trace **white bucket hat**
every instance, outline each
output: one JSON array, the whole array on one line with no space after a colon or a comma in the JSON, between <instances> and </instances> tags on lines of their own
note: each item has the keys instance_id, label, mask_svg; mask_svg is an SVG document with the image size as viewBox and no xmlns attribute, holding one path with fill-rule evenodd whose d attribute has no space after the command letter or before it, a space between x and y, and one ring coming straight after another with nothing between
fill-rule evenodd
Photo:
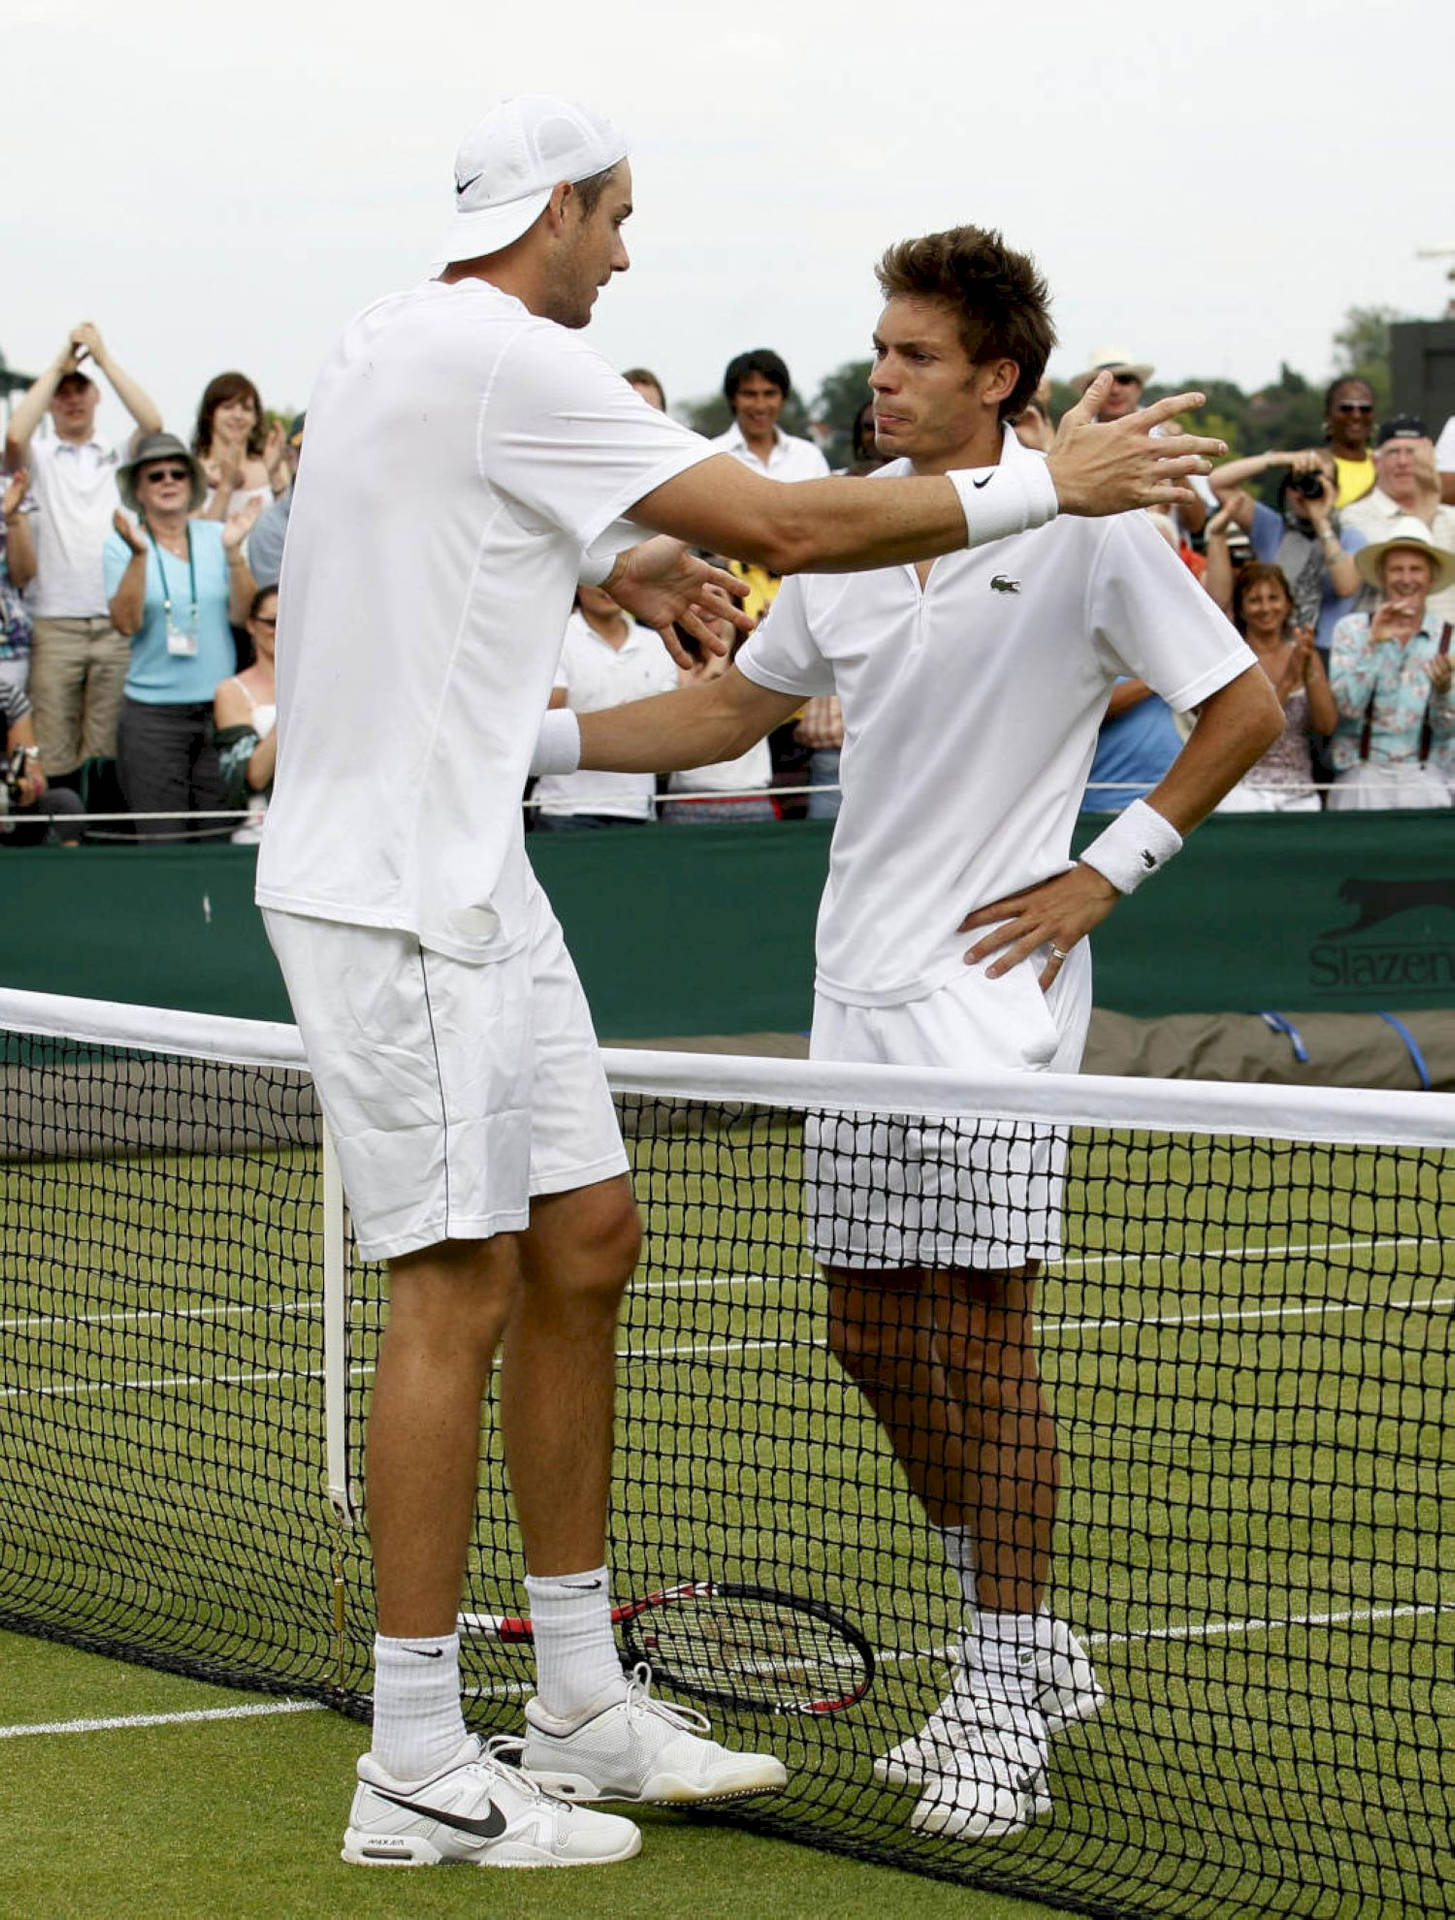
<instances>
[{"instance_id":1,"label":"white bucket hat","mask_svg":"<svg viewBox=\"0 0 1455 1920\"><path fill-rule=\"evenodd\" d=\"M545 209L554 188L563 182L572 184L612 168L627 156L627 140L610 121L584 106L548 95L522 95L500 103L463 138L455 159L455 215L434 265L441 265L495 253L521 237Z\"/></svg>"},{"instance_id":2,"label":"white bucket hat","mask_svg":"<svg viewBox=\"0 0 1455 1920\"><path fill-rule=\"evenodd\" d=\"M1101 346L1092 353L1090 367L1074 376L1070 384L1083 391L1102 370L1130 374L1145 385L1155 370L1153 364L1136 361L1124 348L1116 346Z\"/></svg>"}]
</instances>

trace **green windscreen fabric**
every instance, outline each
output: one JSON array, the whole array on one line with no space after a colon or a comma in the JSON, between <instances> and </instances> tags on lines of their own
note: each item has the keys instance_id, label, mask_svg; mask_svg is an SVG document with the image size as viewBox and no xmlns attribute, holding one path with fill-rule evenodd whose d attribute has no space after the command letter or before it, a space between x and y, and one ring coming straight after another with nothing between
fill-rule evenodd
<instances>
[{"instance_id":1,"label":"green windscreen fabric","mask_svg":"<svg viewBox=\"0 0 1455 1920\"><path fill-rule=\"evenodd\" d=\"M1344 1012L1455 1007L1455 813L1212 818L1166 871L1121 905L1094 936L1097 1005L1138 1017L1275 1008ZM798 822L741 826L655 827L530 837L530 856L558 913L605 1039L807 1029L811 1014L813 925L827 868L830 827ZM8 910L0 920L0 983L14 987L267 1019L288 1019L287 1001L252 898L254 851L226 847L0 849ZM1088 815L1077 832L1078 849L1106 823Z\"/></svg>"}]
</instances>

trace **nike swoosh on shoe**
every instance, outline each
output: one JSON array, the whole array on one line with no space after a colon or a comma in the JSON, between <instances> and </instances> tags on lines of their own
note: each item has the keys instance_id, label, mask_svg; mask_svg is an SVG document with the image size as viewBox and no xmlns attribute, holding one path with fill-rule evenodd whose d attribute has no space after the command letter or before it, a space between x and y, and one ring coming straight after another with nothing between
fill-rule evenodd
<instances>
[{"instance_id":1,"label":"nike swoosh on shoe","mask_svg":"<svg viewBox=\"0 0 1455 1920\"><path fill-rule=\"evenodd\" d=\"M482 1818L473 1818L413 1801L374 1785L370 1790L383 1799L403 1809L474 1837L487 1840L499 1837L507 1829L507 1819L493 1801L489 1802L489 1814Z\"/></svg>"}]
</instances>

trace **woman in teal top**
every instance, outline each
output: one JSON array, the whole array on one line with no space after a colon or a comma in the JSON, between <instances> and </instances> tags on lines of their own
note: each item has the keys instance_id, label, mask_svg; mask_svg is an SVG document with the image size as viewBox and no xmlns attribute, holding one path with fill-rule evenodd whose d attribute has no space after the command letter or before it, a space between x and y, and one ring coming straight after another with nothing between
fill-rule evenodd
<instances>
[{"instance_id":1,"label":"woman in teal top","mask_svg":"<svg viewBox=\"0 0 1455 1920\"><path fill-rule=\"evenodd\" d=\"M121 497L138 522L118 510L105 549L105 578L112 622L132 642L117 739L117 770L126 805L133 813L168 817L138 819L136 832L143 838L176 838L178 815L221 808L224 789L211 730L214 689L236 668L231 622L241 622L255 590L242 548L257 511L256 504L224 523L191 518L207 490L195 458L173 434L145 436L117 477Z\"/></svg>"}]
</instances>

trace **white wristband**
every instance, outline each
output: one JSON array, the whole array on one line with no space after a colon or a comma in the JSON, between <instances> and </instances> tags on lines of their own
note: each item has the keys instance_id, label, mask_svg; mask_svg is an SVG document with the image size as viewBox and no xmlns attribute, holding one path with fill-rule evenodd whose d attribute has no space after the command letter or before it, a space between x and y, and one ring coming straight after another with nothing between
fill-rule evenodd
<instances>
[{"instance_id":1,"label":"white wristband","mask_svg":"<svg viewBox=\"0 0 1455 1920\"><path fill-rule=\"evenodd\" d=\"M1059 501L1046 459L1031 457L1010 461L1003 459L996 467L951 470L947 476L956 489L967 524L967 547L977 547L1047 523L1059 513Z\"/></svg>"},{"instance_id":2,"label":"white wristband","mask_svg":"<svg viewBox=\"0 0 1455 1920\"><path fill-rule=\"evenodd\" d=\"M579 770L581 751L580 725L578 715L568 707L549 710L544 714L531 760L529 772L534 776L571 774Z\"/></svg>"},{"instance_id":3,"label":"white wristband","mask_svg":"<svg viewBox=\"0 0 1455 1920\"><path fill-rule=\"evenodd\" d=\"M1162 815L1140 798L1129 805L1079 856L1081 861L1103 874L1122 894L1130 894L1153 873L1159 870L1182 848L1182 837Z\"/></svg>"}]
</instances>

